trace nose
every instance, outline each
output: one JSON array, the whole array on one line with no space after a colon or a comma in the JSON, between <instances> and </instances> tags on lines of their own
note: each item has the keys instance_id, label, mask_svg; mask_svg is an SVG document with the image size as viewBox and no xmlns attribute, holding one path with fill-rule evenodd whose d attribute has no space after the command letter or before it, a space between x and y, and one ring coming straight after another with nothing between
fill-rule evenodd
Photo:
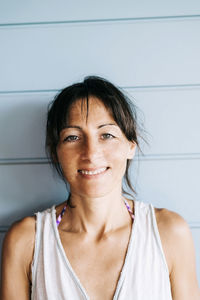
<instances>
[{"instance_id":1,"label":"nose","mask_svg":"<svg viewBox=\"0 0 200 300\"><path fill-rule=\"evenodd\" d=\"M88 160L89 162L93 162L95 160L100 157L101 153L100 145L99 145L97 140L95 138L89 137L86 140L85 138L84 144L82 146L82 156L81 156L83 160Z\"/></svg>"}]
</instances>

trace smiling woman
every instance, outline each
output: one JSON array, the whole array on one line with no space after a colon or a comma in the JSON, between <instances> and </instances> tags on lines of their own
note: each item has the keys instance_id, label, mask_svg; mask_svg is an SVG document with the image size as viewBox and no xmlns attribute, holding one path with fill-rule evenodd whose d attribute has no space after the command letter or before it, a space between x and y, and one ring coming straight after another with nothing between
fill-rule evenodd
<instances>
[{"instance_id":1,"label":"smiling woman","mask_svg":"<svg viewBox=\"0 0 200 300\"><path fill-rule=\"evenodd\" d=\"M64 89L56 98L52 104L48 114L47 129L47 136L46 140L47 154L49 155L52 162L59 175L65 180L62 170L57 158L57 146L60 140L60 134L62 134L63 129L74 129L75 133L83 134L83 131L81 127L76 124L81 121L75 118L83 118L81 122L87 121L89 116L91 119L94 114L93 119L97 124L101 132L105 131L103 136L108 138L108 134L104 125L106 124L111 125L115 125L113 128L123 135L125 139L133 143L139 147L138 139L139 133L139 129L137 123L137 119L136 108L130 100L117 88L112 84L104 79L97 77L89 77L84 80L84 82L75 84ZM128 176L128 171L131 160L128 159L125 175L125 178L130 189L134 192L134 190ZM72 134L68 138L68 140L72 140L79 139L77 135ZM100 111L102 119L96 117ZM103 119L107 119L107 123L103 124ZM111 130L112 126L108 129ZM85 136L83 135L83 141Z\"/></svg>"},{"instance_id":2,"label":"smiling woman","mask_svg":"<svg viewBox=\"0 0 200 300\"><path fill-rule=\"evenodd\" d=\"M63 177L66 179L70 186L71 196L75 193L87 198L96 197L100 197L117 189L117 194L121 192L121 181L125 172L127 159L132 159L135 149L135 141L129 142L113 118L111 114L100 100L90 95L88 102L89 112L87 117L87 104L86 100L80 100L71 105L69 116L66 123L66 128L63 128L60 133L60 140L57 147L57 159L59 164L62 168Z\"/></svg>"},{"instance_id":3,"label":"smiling woman","mask_svg":"<svg viewBox=\"0 0 200 300\"><path fill-rule=\"evenodd\" d=\"M128 174L130 163L134 156L136 147L139 147L136 108L124 94L112 84L104 79L97 77L88 77L82 82L68 87L59 93L49 108L47 122L46 149L54 167L62 178L70 186L70 193L67 201L44 211L37 213L35 217L28 217L14 224L9 231L4 242L1 295L3 300L18 299L47 300L62 299L72 300L87 299L99 300L105 299L134 300L199 300L199 295L195 267L194 247L189 228L185 221L178 215L166 209L158 209L149 204L125 198L125 192L122 187L123 176L134 193Z\"/></svg>"}]
</instances>

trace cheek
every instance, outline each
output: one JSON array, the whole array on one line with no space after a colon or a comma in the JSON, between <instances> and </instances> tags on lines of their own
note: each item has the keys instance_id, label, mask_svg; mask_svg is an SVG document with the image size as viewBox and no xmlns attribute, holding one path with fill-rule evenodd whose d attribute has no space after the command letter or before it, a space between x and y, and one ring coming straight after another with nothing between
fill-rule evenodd
<instances>
[{"instance_id":1,"label":"cheek","mask_svg":"<svg viewBox=\"0 0 200 300\"><path fill-rule=\"evenodd\" d=\"M127 160L128 156L128 147L126 147L126 144L122 143L117 143L114 145L112 145L112 149L110 149L110 152L109 150L111 157L111 158L115 159L122 163Z\"/></svg>"},{"instance_id":2,"label":"cheek","mask_svg":"<svg viewBox=\"0 0 200 300\"><path fill-rule=\"evenodd\" d=\"M75 152L72 150L66 148L68 147L66 147L62 145L61 144L60 148L57 149L57 155L59 163L63 165L67 165L71 163L72 161L73 163L73 157L75 157Z\"/></svg>"},{"instance_id":3,"label":"cheek","mask_svg":"<svg viewBox=\"0 0 200 300\"><path fill-rule=\"evenodd\" d=\"M75 165L76 159L74 153L72 156L71 154L68 150L67 154L65 151L57 151L58 161L60 164L65 177L66 179L68 176L72 177L74 173L75 175Z\"/></svg>"},{"instance_id":4,"label":"cheek","mask_svg":"<svg viewBox=\"0 0 200 300\"><path fill-rule=\"evenodd\" d=\"M77 171L73 164L69 163L69 164L66 163L62 165L62 171L65 179L70 185L74 185L72 184L77 181Z\"/></svg>"},{"instance_id":5,"label":"cheek","mask_svg":"<svg viewBox=\"0 0 200 300\"><path fill-rule=\"evenodd\" d=\"M112 164L113 169L117 169L116 170L119 174L119 176L123 176L126 169L127 161L127 148L123 145L116 145L109 154L109 160Z\"/></svg>"}]
</instances>

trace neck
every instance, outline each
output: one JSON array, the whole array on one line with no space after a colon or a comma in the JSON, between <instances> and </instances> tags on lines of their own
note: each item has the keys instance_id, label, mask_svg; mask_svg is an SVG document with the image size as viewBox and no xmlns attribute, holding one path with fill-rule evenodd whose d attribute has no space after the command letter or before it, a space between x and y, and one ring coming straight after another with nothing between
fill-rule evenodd
<instances>
[{"instance_id":1,"label":"neck","mask_svg":"<svg viewBox=\"0 0 200 300\"><path fill-rule=\"evenodd\" d=\"M70 198L71 204L76 207L72 208L68 207L67 212L70 223L71 230L74 230L80 232L85 232L91 235L100 236L104 235L108 232L124 226L126 226L132 223L132 221L128 211L124 203L124 199L120 192L115 191L105 196L99 197L86 197L78 195L72 193Z\"/></svg>"}]
</instances>

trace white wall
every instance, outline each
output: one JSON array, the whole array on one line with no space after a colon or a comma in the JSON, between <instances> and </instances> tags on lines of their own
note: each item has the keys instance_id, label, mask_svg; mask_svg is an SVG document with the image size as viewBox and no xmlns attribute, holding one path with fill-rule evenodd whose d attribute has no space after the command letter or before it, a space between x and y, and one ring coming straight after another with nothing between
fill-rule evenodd
<instances>
[{"instance_id":1,"label":"white wall","mask_svg":"<svg viewBox=\"0 0 200 300\"><path fill-rule=\"evenodd\" d=\"M123 87L133 98L144 113L145 126L148 132L149 147L144 147L144 156L140 158L140 164L137 170L133 167L133 178L137 172L136 184L139 200L150 202L159 207L165 207L179 213L189 222L194 237L197 256L198 277L200 282L200 206L199 202L200 152L200 114L200 58L200 2L196 0L186 1L175 0L163 1L154 0L96 1L89 0L61 1L14 1L1 0L0 5L0 134L1 141L0 154L0 237L14 220L59 202L66 198L65 188L61 181L54 177L47 163L44 150L44 133L47 104L59 89L90 74L100 75Z\"/></svg>"}]
</instances>

